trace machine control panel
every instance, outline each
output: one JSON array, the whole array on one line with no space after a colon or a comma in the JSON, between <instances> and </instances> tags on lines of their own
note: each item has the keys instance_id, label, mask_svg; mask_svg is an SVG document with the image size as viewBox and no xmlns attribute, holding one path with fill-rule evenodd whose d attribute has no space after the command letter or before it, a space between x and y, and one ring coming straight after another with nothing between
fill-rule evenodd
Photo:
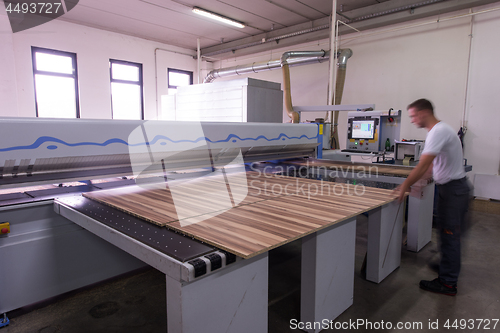
<instances>
[{"instance_id":1,"label":"machine control panel","mask_svg":"<svg viewBox=\"0 0 500 333\"><path fill-rule=\"evenodd\" d=\"M363 152L375 152L379 151L378 134L379 118L375 117L367 116L356 116L348 119L348 128L347 132L348 136L347 145L348 150Z\"/></svg>"},{"instance_id":2,"label":"machine control panel","mask_svg":"<svg viewBox=\"0 0 500 333\"><path fill-rule=\"evenodd\" d=\"M391 109L388 111L363 111L349 112L348 115L346 148L344 152L376 153L384 151L390 151L395 140L399 139L400 135L401 111L394 111Z\"/></svg>"}]
</instances>

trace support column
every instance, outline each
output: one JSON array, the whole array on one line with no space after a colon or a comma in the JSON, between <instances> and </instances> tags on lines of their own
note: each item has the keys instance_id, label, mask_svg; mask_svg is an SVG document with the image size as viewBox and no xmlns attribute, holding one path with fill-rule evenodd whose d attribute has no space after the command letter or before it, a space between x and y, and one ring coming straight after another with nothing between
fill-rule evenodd
<instances>
[{"instance_id":1,"label":"support column","mask_svg":"<svg viewBox=\"0 0 500 333\"><path fill-rule=\"evenodd\" d=\"M208 333L244 333L267 332L268 324L268 252L247 260L242 260L218 272L188 283L176 280L167 275L166 279L167 285L167 325L169 333L197 333L201 332Z\"/></svg>"},{"instance_id":2,"label":"support column","mask_svg":"<svg viewBox=\"0 0 500 333\"><path fill-rule=\"evenodd\" d=\"M356 219L352 218L313 234L307 236L302 239L301 295L301 322L320 322L325 319L333 320L353 304L354 272L356 225ZM322 328L316 328L307 332L319 332Z\"/></svg>"},{"instance_id":3,"label":"support column","mask_svg":"<svg viewBox=\"0 0 500 333\"><path fill-rule=\"evenodd\" d=\"M366 279L375 283L379 283L399 266L400 266L402 242L402 229L404 214L403 203L399 204L395 201L369 212L368 221L368 235L367 256Z\"/></svg>"},{"instance_id":4,"label":"support column","mask_svg":"<svg viewBox=\"0 0 500 333\"><path fill-rule=\"evenodd\" d=\"M412 195L409 196L408 213L407 247L407 250L417 252L421 250L425 245L431 241L432 233L433 208L434 202L434 192L435 185L433 182L421 189L419 198Z\"/></svg>"}]
</instances>

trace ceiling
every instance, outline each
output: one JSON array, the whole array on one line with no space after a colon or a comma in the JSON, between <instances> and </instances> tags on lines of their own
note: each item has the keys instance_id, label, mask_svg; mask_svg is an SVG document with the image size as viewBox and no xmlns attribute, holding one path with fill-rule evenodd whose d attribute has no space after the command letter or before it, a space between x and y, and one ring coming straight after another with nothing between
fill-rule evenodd
<instances>
[{"instance_id":1,"label":"ceiling","mask_svg":"<svg viewBox=\"0 0 500 333\"><path fill-rule=\"evenodd\" d=\"M328 38L330 16L332 12L332 1L326 0L80 0L75 8L63 16L64 20L79 24L138 37L195 50L199 37L202 55L222 58L236 53L240 55L258 52L274 48L298 43L308 41ZM337 0L337 18L361 30L383 26L495 2L500 0ZM199 16L191 11L194 6L209 10L244 23L246 28L236 28ZM349 29L343 28L340 33L347 33Z\"/></svg>"}]
</instances>

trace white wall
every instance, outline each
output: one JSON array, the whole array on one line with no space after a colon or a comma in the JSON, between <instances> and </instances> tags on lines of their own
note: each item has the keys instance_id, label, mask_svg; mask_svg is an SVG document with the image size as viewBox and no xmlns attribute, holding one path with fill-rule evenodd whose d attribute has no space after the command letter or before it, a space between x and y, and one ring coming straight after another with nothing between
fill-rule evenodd
<instances>
[{"instance_id":1,"label":"white wall","mask_svg":"<svg viewBox=\"0 0 500 333\"><path fill-rule=\"evenodd\" d=\"M15 69L15 61L13 45L12 32L8 18L0 14L0 115L5 115L8 113L13 116L17 116L17 87Z\"/></svg>"},{"instance_id":2,"label":"white wall","mask_svg":"<svg viewBox=\"0 0 500 333\"><path fill-rule=\"evenodd\" d=\"M167 94L167 68L171 67L195 72L197 64L193 57L197 52L155 42L91 28L62 21L55 20L34 28L13 34L3 7L0 11L0 57L1 62L0 109L0 116L36 117L31 56L31 46L40 47L76 53L77 59L81 118L111 119L111 111L109 65L109 59L124 60L143 64L144 98L144 107L145 119L157 119L156 97L157 84L159 94ZM157 52L157 71L155 71L155 48L161 48ZM17 87L17 109L12 99L16 100L16 85ZM7 84L8 90L1 88Z\"/></svg>"},{"instance_id":3,"label":"white wall","mask_svg":"<svg viewBox=\"0 0 500 333\"><path fill-rule=\"evenodd\" d=\"M470 71L470 75L466 116L468 131L465 138L465 156L474 166L475 173L481 174L500 175L500 87L499 83L500 73L500 11L475 16L473 23L473 38Z\"/></svg>"},{"instance_id":4,"label":"white wall","mask_svg":"<svg viewBox=\"0 0 500 333\"><path fill-rule=\"evenodd\" d=\"M465 143L465 156L473 166L472 179L475 173L498 174L500 162L500 93L497 82L500 75L500 63L498 59L500 26L500 10L485 14L473 17L474 39L470 44L471 17L462 18L368 37L352 34L342 37L340 47L353 49L353 56L348 60L347 73L342 104L353 104L376 103L376 110L401 109L403 113L401 128L401 138L425 139L426 129L417 129L410 122L406 112L406 105L419 98L427 98L433 101L438 118L448 123L458 132L464 118L468 127ZM292 99L294 105L320 105L326 103L328 74L328 63L291 68ZM319 42L304 44L251 56L229 59L215 63L215 68L226 67L266 60L278 59L283 52L293 50L312 50L329 49L328 39ZM248 75L255 78L277 82L283 82L280 69ZM379 32L438 19L434 17L364 32L364 34ZM339 132L341 147L345 148L347 115L341 112ZM317 117L324 117L325 113L305 115L301 120L313 120ZM467 78L470 45L471 55L469 82ZM469 12L461 11L441 16L448 17ZM491 5L473 9L477 11L496 7ZM468 88L468 102L466 105L466 88ZM288 123L289 119L284 113L284 121Z\"/></svg>"}]
</instances>

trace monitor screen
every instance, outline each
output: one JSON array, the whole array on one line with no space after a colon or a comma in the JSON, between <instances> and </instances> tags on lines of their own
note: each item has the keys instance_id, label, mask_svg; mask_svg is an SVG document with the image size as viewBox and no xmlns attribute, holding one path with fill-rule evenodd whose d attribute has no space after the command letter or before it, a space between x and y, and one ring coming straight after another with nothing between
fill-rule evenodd
<instances>
[{"instance_id":1,"label":"monitor screen","mask_svg":"<svg viewBox=\"0 0 500 333\"><path fill-rule=\"evenodd\" d=\"M374 139L375 129L375 121L374 119L372 120L353 120L352 125L352 139L367 139L372 140Z\"/></svg>"}]
</instances>

